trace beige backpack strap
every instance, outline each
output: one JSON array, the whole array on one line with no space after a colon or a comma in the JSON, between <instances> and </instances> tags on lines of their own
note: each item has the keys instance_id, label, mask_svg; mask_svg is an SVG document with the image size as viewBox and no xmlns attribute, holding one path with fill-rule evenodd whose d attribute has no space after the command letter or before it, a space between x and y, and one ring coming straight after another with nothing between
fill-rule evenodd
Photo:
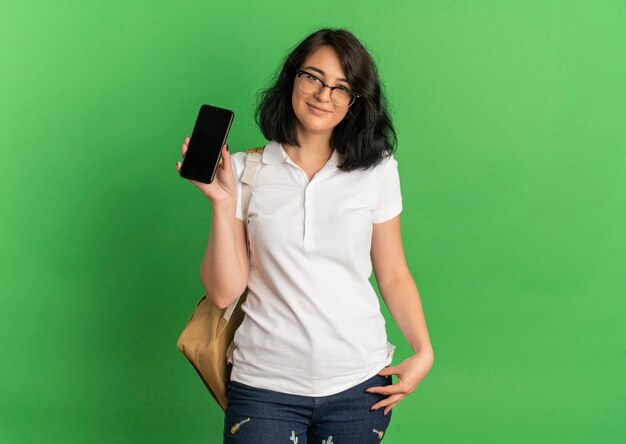
<instances>
[{"instance_id":1,"label":"beige backpack strap","mask_svg":"<svg viewBox=\"0 0 626 444\"><path fill-rule=\"evenodd\" d=\"M264 147L260 147L256 148L251 148L247 150L246 161L241 180L243 184L242 195L242 207L244 214L244 221L247 217L247 211L251 193L251 189L254 184L257 171L259 167Z\"/></svg>"}]
</instances>

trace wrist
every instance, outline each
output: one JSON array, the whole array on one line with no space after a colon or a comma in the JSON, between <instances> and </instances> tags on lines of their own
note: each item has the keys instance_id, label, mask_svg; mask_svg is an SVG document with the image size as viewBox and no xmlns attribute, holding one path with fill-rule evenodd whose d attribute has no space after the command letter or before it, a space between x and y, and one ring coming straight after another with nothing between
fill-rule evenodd
<instances>
[{"instance_id":1,"label":"wrist","mask_svg":"<svg viewBox=\"0 0 626 444\"><path fill-rule=\"evenodd\" d=\"M432 359L434 355L433 352L432 345L429 343L425 344L421 344L418 346L414 348L414 354L420 356L424 358L430 358Z\"/></svg>"},{"instance_id":2,"label":"wrist","mask_svg":"<svg viewBox=\"0 0 626 444\"><path fill-rule=\"evenodd\" d=\"M418 356L419 363L420 362L427 368L428 368L432 367L434 360L434 355L432 349L432 348L425 350L421 350L415 354Z\"/></svg>"},{"instance_id":3,"label":"wrist","mask_svg":"<svg viewBox=\"0 0 626 444\"><path fill-rule=\"evenodd\" d=\"M214 218L234 221L236 214L236 203L231 200L233 199L226 199L218 203L212 203L212 217Z\"/></svg>"}]
</instances>

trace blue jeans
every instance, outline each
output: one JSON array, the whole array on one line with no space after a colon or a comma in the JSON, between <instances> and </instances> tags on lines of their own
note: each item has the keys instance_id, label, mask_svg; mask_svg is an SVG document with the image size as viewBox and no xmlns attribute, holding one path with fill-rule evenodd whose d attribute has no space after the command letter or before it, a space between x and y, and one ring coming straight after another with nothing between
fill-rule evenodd
<instances>
[{"instance_id":1,"label":"blue jeans","mask_svg":"<svg viewBox=\"0 0 626 444\"><path fill-rule=\"evenodd\" d=\"M232 380L228 386L228 404L225 412L224 427L224 443L257 444L271 444L275 443L296 444L356 444L379 443L390 422L392 411L384 415L384 407L370 412L371 406L388 396L364 391L371 386L384 386L392 384L391 376L375 376L353 387L333 395L314 397L288 394L249 386Z\"/></svg>"}]
</instances>

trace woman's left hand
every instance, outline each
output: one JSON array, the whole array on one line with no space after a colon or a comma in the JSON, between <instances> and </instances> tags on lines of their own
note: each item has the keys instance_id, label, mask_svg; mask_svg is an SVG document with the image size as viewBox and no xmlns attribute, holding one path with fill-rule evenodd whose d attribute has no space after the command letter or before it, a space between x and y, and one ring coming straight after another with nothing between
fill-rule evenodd
<instances>
[{"instance_id":1,"label":"woman's left hand","mask_svg":"<svg viewBox=\"0 0 626 444\"><path fill-rule=\"evenodd\" d=\"M432 353L422 352L418 352L398 365L386 367L377 374L383 376L396 375L398 380L396 384L366 388L366 392L391 395L372 406L370 410L376 410L382 407L386 407L384 411L385 415L403 399L415 390L428 373L433 363L433 357Z\"/></svg>"}]
</instances>

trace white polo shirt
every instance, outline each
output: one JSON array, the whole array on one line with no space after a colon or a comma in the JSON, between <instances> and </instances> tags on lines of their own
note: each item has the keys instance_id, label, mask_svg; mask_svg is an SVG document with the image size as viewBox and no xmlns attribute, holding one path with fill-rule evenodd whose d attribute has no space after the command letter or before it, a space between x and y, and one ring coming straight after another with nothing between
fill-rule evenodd
<instances>
[{"instance_id":1,"label":"white polo shirt","mask_svg":"<svg viewBox=\"0 0 626 444\"><path fill-rule=\"evenodd\" d=\"M337 393L363 382L391 363L395 346L388 342L377 294L368 280L372 273L371 250L372 224L386 221L402 211L402 202L397 163L393 155L366 171L343 172L337 168L341 156L336 151L310 181L305 172L290 159L279 142L271 142L266 145L251 196L247 221L250 246L250 270L247 299L242 307L246 315L235 335L235 348L230 360L233 364L231 379L252 386L296 395L323 396ZM238 181L236 217L243 220L240 178L244 168L246 152L238 152L231 155L235 175Z\"/></svg>"}]
</instances>

